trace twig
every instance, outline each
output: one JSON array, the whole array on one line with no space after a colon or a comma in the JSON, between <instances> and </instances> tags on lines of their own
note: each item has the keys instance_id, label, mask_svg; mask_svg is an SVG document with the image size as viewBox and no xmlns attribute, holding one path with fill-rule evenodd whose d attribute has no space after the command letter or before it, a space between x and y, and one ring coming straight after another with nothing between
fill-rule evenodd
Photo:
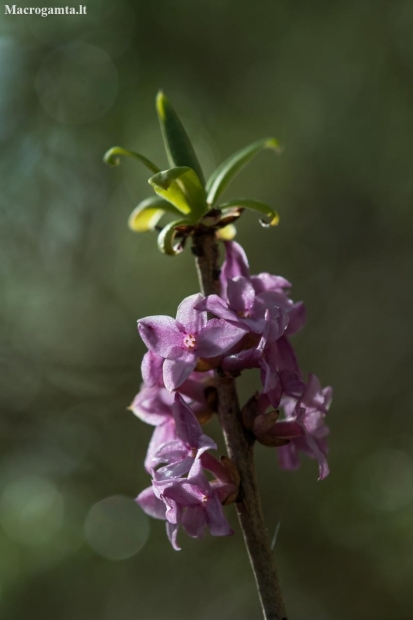
<instances>
[{"instance_id":1,"label":"twig","mask_svg":"<svg viewBox=\"0 0 413 620\"><path fill-rule=\"evenodd\" d=\"M228 453L240 475L240 493L236 503L237 513L253 570L262 607L264 620L288 620L284 604L267 530L265 526L255 474L253 446L253 436L243 427L235 382L233 378L223 377L216 373L216 381L218 396L218 412ZM195 257L201 291L205 295L220 293L219 270L219 254L217 242L213 231L199 230L193 237L193 245L192 250Z\"/></svg>"}]
</instances>

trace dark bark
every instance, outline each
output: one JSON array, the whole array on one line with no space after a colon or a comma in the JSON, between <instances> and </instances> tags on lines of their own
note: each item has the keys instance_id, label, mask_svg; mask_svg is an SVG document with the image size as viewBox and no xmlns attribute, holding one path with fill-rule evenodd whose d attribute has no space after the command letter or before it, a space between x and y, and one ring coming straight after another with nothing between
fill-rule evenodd
<instances>
[{"instance_id":1,"label":"dark bark","mask_svg":"<svg viewBox=\"0 0 413 620\"><path fill-rule=\"evenodd\" d=\"M243 426L236 388L235 379L216 374L216 382L218 397L218 413L228 453L240 476L240 491L236 503L237 513L253 570L265 620L287 620L286 613L267 530L265 526L255 474L254 459L254 438ZM201 290L204 295L219 294L220 290L219 271L219 254L217 241L213 232L200 231L194 235L192 249L196 262Z\"/></svg>"}]
</instances>

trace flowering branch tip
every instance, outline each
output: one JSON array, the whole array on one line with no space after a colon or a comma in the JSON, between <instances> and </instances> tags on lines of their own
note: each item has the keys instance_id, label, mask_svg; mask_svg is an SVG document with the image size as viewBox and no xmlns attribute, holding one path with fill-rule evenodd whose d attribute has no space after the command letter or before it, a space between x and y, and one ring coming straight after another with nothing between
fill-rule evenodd
<instances>
[{"instance_id":1,"label":"flowering branch tip","mask_svg":"<svg viewBox=\"0 0 413 620\"><path fill-rule=\"evenodd\" d=\"M262 150L270 149L278 153L282 150L274 137L260 140L238 151L219 166L207 181L186 132L168 98L160 91L156 105L170 168L162 171L143 155L118 147L109 150L105 156L106 163L117 166L124 155L139 161L154 173L148 181L156 194L139 203L129 218L129 228L135 232L158 230L158 247L164 254L177 255L190 237L202 291L184 298L177 308L176 316L152 315L137 320L138 333L148 349L142 361L142 385L129 408L141 420L154 427L144 462L145 468L150 477L150 485L135 499L148 516L165 521L167 535L173 548L179 551L178 534L182 530L191 537L201 539L208 530L212 536L228 536L234 533L225 514L227 505L235 505L254 572L265 620L287 620L271 547L263 518L254 465L254 446L257 442L271 449L282 469L297 470L304 454L318 463L318 479L323 480L329 473L327 458L329 429L326 423L332 396L331 387L323 387L315 375L302 372L291 340L307 323L304 302L295 302L290 298L291 283L282 276L266 272L252 275L246 252L234 239L234 224L246 209L256 211L265 227L277 226L279 219L277 211L260 201L244 198L220 202L221 195L239 171ZM261 386L240 409L235 380L251 369L258 370ZM217 444L203 428L214 415L218 416L228 455L216 458ZM225 260L219 264L218 238L224 242ZM159 224L166 213L173 217L166 225Z\"/></svg>"}]
</instances>

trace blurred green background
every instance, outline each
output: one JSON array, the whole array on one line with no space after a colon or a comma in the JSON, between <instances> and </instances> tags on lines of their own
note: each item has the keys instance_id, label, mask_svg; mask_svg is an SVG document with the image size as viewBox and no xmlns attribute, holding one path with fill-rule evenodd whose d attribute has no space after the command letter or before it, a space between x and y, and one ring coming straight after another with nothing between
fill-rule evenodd
<instances>
[{"instance_id":1,"label":"blurred green background","mask_svg":"<svg viewBox=\"0 0 413 620\"><path fill-rule=\"evenodd\" d=\"M268 269L293 281L293 300L306 300L309 324L294 340L303 368L334 387L335 397L329 418L331 476L320 484L315 461L305 460L299 472L280 472L272 449L258 449L259 476L270 535L281 522L275 549L290 618L312 620L412 619L413 615L413 427L411 421L412 332L412 201L413 5L407 1L345 1L149 0L86 0L87 16L2 16L0 42L1 238L0 443L0 614L2 619L117 620L259 619L260 613L249 566L231 506L227 510L237 532L233 538L195 541L181 534L182 552L172 552L161 522L149 521L130 500L150 482L141 465L151 430L126 410L140 384L140 361L144 350L136 331L136 319L151 313L173 314L181 298L198 290L191 252L172 259L159 255L154 234L135 236L125 225L131 209L150 193L146 171L132 160L113 170L101 163L104 150L116 144L140 151L167 167L153 103L157 89L163 87L183 119L207 174L232 151L258 138L275 134L286 147L282 157L263 153L232 186L232 196L250 196L271 202L281 213L280 227L272 231L261 229L254 214L243 216L237 237L247 250L253 273ZM255 377L240 386L244 398L253 388ZM207 431L218 439L219 429L212 422Z\"/></svg>"}]
</instances>

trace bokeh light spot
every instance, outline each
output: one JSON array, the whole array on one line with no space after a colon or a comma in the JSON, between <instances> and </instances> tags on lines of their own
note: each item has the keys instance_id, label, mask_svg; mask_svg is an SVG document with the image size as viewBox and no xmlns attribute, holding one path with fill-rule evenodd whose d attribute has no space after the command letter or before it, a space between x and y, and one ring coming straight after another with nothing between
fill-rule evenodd
<instances>
[{"instance_id":1,"label":"bokeh light spot","mask_svg":"<svg viewBox=\"0 0 413 620\"><path fill-rule=\"evenodd\" d=\"M112 496L98 502L90 509L85 522L85 538L92 549L98 554L107 559L116 560L122 560L133 556L142 548L148 539L149 531L149 520L132 499L122 496Z\"/></svg>"},{"instance_id":2,"label":"bokeh light spot","mask_svg":"<svg viewBox=\"0 0 413 620\"><path fill-rule=\"evenodd\" d=\"M11 482L5 487L0 500L0 522L9 538L23 544L36 546L48 543L62 526L64 514L63 498L53 483L45 479L34 476L25 476Z\"/></svg>"}]
</instances>

